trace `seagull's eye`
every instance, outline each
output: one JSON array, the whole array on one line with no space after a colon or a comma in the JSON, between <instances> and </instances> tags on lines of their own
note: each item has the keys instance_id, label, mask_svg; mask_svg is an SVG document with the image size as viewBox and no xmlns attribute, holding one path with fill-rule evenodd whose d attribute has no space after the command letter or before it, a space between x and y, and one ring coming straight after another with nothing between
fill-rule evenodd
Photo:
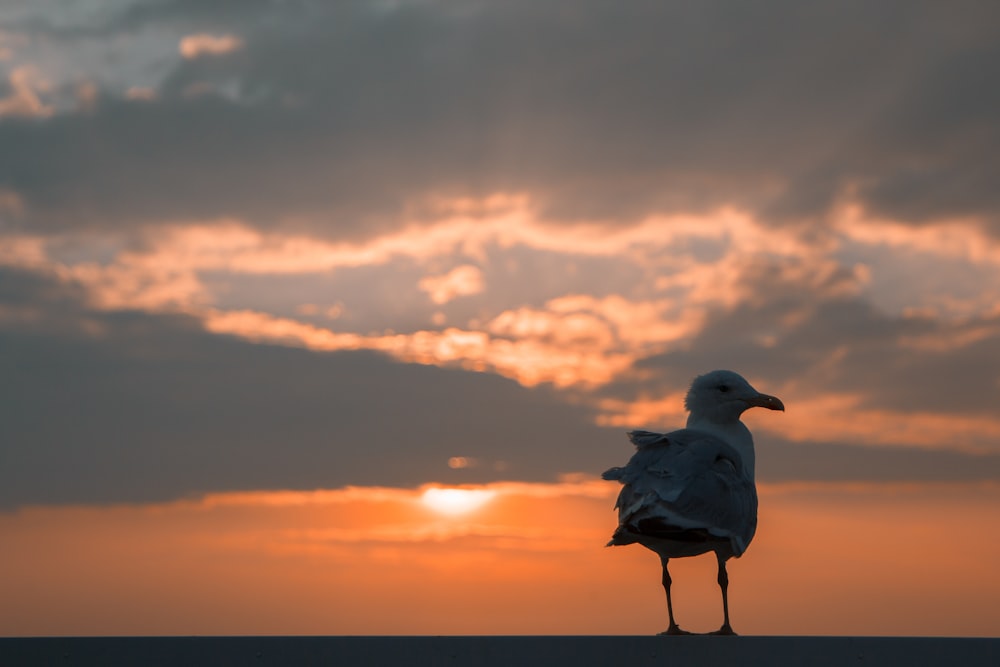
<instances>
[{"instance_id":1,"label":"seagull's eye","mask_svg":"<svg viewBox=\"0 0 1000 667\"><path fill-rule=\"evenodd\" d=\"M719 391L724 393L728 392L731 388L727 385L723 384L718 387Z\"/></svg>"}]
</instances>

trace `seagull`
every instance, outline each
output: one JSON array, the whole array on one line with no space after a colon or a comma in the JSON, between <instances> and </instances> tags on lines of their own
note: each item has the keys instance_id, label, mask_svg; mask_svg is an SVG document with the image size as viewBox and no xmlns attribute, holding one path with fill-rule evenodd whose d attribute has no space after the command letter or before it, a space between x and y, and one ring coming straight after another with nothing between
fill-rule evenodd
<instances>
[{"instance_id":1,"label":"seagull","mask_svg":"<svg viewBox=\"0 0 1000 667\"><path fill-rule=\"evenodd\" d=\"M662 635L692 634L681 629L674 620L668 560L714 552L718 561L718 582L722 595L724 621L720 629L710 634L733 635L728 609L726 560L743 555L754 535L757 521L757 498L754 480L754 449L751 431L739 420L742 413L753 406L784 411L784 405L778 398L758 392L739 374L726 370L716 370L695 378L685 398L685 406L689 413L686 428L664 434L638 430L626 434L638 450L624 467L613 467L602 474L603 479L620 481L623 485L615 506L619 513L619 524L607 547L638 543L660 555L662 570L662 585L666 592L669 627Z\"/></svg>"}]
</instances>

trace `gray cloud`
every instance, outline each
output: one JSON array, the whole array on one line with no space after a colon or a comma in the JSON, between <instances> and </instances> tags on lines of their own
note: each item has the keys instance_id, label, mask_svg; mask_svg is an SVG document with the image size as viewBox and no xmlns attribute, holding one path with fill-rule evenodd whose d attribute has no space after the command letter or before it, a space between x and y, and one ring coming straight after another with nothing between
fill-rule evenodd
<instances>
[{"instance_id":1,"label":"gray cloud","mask_svg":"<svg viewBox=\"0 0 1000 667\"><path fill-rule=\"evenodd\" d=\"M996 218L997 96L989 82L998 79L998 10L990 3L771 3L749 7L743 3L439 3L225 4L206 12L200 2L143 4L107 23L109 32L168 25L240 33L246 48L227 56L178 62L155 102L125 103L106 96L95 111L36 121L0 120L0 184L22 193L33 227L97 226L234 214L265 224L290 215L314 216L318 231L338 236L376 233L394 222L400 210L427 193L473 195L501 191L529 191L552 217L605 217L622 221L654 211L706 209L721 204L739 204L776 220L820 217L850 187L879 212L913 221L962 213ZM226 92L191 97L192 86L206 83Z\"/></svg>"},{"instance_id":2,"label":"gray cloud","mask_svg":"<svg viewBox=\"0 0 1000 667\"><path fill-rule=\"evenodd\" d=\"M866 408L989 416L995 413L1000 363L994 351L1000 348L1000 317L984 315L955 322L919 316L892 315L873 306L862 296L852 296L837 287L852 281L846 269L830 277L825 286L808 285L784 277L776 265L748 271L744 278L748 292L757 296L744 301L730 309L714 311L698 336L688 347L640 360L637 365L641 370L654 372L648 383L627 387L626 396L632 392L673 390L706 367L732 367L776 385L793 382L804 391L861 394Z\"/></svg>"},{"instance_id":3,"label":"gray cloud","mask_svg":"<svg viewBox=\"0 0 1000 667\"><path fill-rule=\"evenodd\" d=\"M770 436L765 438L758 436L755 443L757 480L763 482L785 482L790 480L818 482L844 481L881 483L886 482L950 482L995 481L1000 477L1000 456L994 455L973 456L953 451L920 449L905 447L885 447L820 443L795 444Z\"/></svg>"},{"instance_id":4,"label":"gray cloud","mask_svg":"<svg viewBox=\"0 0 1000 667\"><path fill-rule=\"evenodd\" d=\"M324 354L248 343L205 333L186 317L154 316L134 312L94 313L79 304L73 292L23 274L3 272L6 320L0 346L3 464L0 468L0 504L164 499L213 490L334 487L346 484L417 484L429 481L479 481L501 477L534 480L553 479L558 472L592 468L607 456L609 433L592 425L586 410L562 404L546 390L528 390L494 375L401 364L370 353ZM452 471L445 464L451 455L481 459L483 466Z\"/></svg>"},{"instance_id":5,"label":"gray cloud","mask_svg":"<svg viewBox=\"0 0 1000 667\"><path fill-rule=\"evenodd\" d=\"M454 483L501 479L550 480L562 472L598 472L629 457L631 448L620 430L595 427L588 410L566 404L545 389L526 389L494 375L398 363L371 353L319 353L251 343L205 333L192 318L134 312L97 312L85 306L81 290L31 273L3 270L0 280L0 508L36 503L131 502L163 500L212 491L333 487L349 484L415 485L431 481ZM769 436L758 440L762 480L967 480L996 478L1000 457L922 451L906 447L874 448L826 443L790 444ZM701 372L728 354L724 348L710 357L699 349L681 359L663 358L673 378ZM804 373L792 348L790 358L764 359L746 371L771 378L781 373ZM449 456L473 457L483 465L453 471L445 466Z\"/></svg>"}]
</instances>

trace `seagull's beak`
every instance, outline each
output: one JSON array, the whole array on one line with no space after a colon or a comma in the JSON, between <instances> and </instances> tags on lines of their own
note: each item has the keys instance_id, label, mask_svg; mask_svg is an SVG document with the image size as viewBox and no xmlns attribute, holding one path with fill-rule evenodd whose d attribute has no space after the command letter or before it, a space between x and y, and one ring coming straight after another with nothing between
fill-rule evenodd
<instances>
[{"instance_id":1,"label":"seagull's beak","mask_svg":"<svg viewBox=\"0 0 1000 667\"><path fill-rule=\"evenodd\" d=\"M751 407L761 407L773 410L785 411L785 409L781 400L776 397L764 394L760 394L748 400L748 402Z\"/></svg>"}]
</instances>

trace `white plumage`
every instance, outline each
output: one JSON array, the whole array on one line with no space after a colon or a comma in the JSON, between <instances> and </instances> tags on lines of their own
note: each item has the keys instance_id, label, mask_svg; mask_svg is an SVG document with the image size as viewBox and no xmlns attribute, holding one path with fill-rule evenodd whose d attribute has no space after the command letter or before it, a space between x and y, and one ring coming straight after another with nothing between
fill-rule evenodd
<instances>
[{"instance_id":1,"label":"white plumage","mask_svg":"<svg viewBox=\"0 0 1000 667\"><path fill-rule=\"evenodd\" d=\"M757 499L754 480L755 458L751 433L740 420L741 413L752 407L785 410L780 399L758 392L736 372L720 370L696 377L685 399L685 405L690 413L686 428L665 434L634 430L627 434L638 450L626 465L609 469L603 475L604 479L620 481L623 485L615 507L619 512L619 525L608 546L638 543L656 552L661 557L662 581L667 598L670 625L665 634L687 634L675 623L670 594L669 559L715 552L719 567L718 581L722 591L724 621L717 634L733 634L728 613L726 560L743 554L753 538L756 529Z\"/></svg>"}]
</instances>

